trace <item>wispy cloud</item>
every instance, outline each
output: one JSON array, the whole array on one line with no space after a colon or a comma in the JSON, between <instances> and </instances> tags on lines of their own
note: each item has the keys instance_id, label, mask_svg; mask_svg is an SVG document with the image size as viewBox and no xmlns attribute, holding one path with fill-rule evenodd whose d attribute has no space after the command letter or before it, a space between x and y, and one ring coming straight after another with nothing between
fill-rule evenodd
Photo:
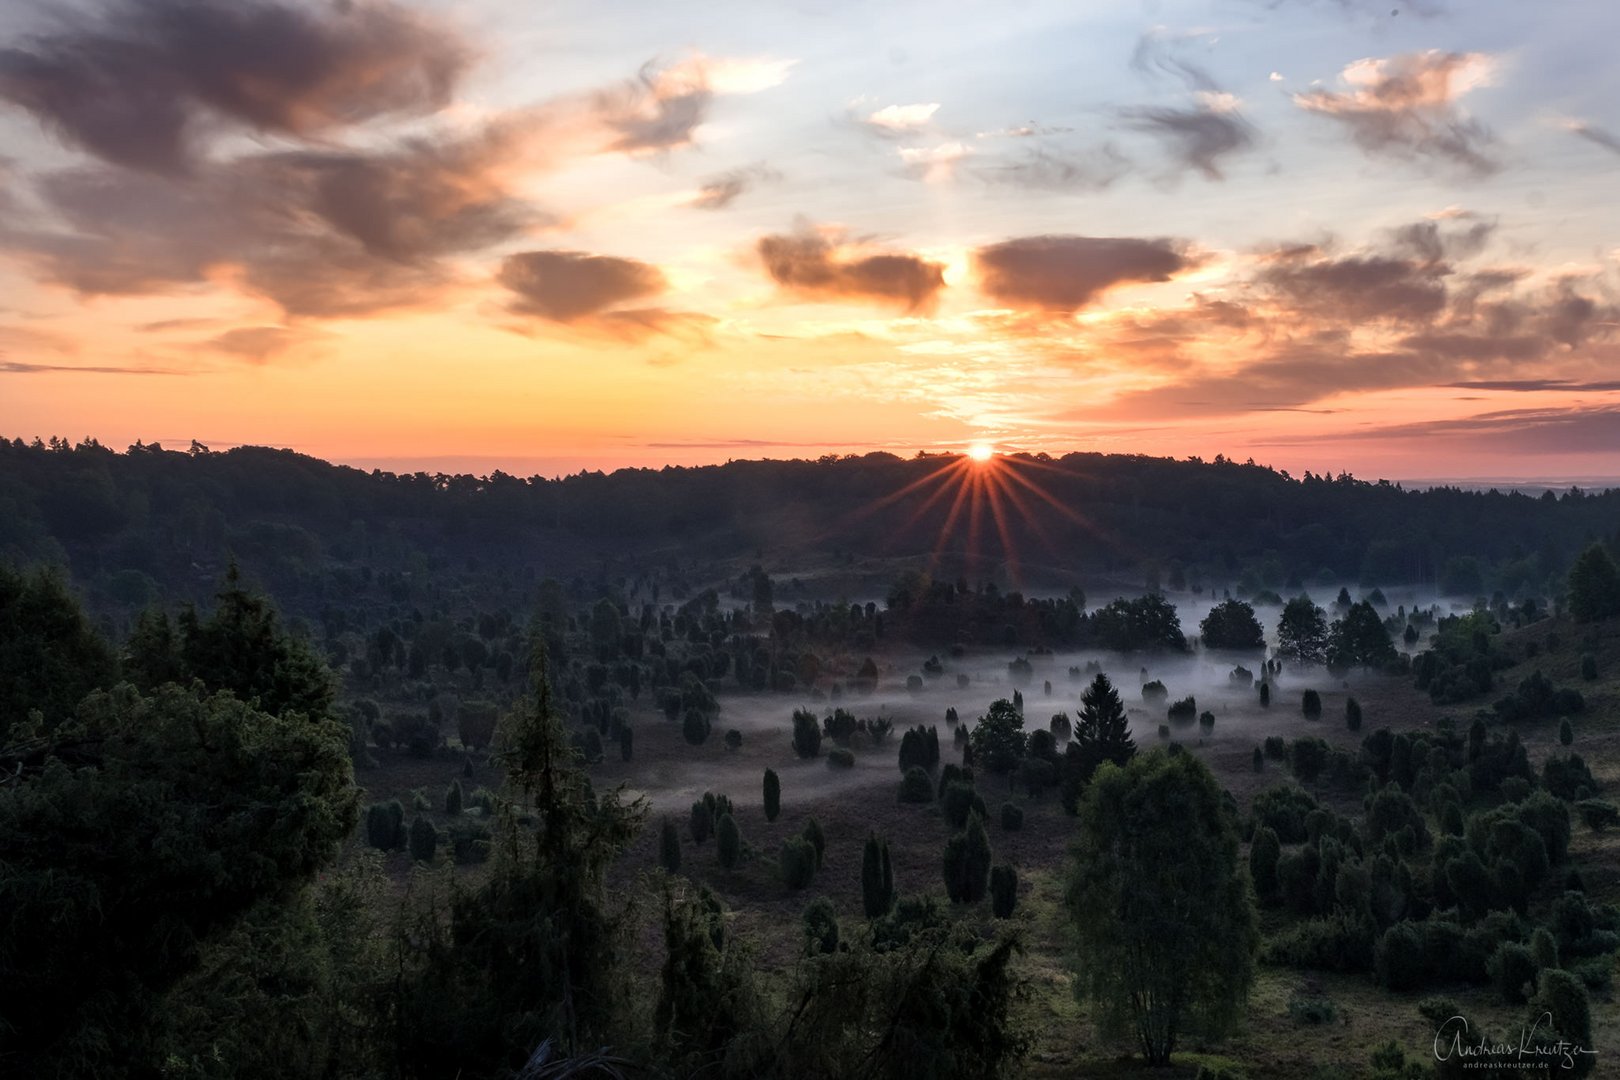
<instances>
[{"instance_id":1,"label":"wispy cloud","mask_svg":"<svg viewBox=\"0 0 1620 1080\"><path fill-rule=\"evenodd\" d=\"M1364 59L1348 65L1341 74L1344 91L1315 89L1295 94L1293 100L1301 108L1344 124L1359 147L1367 153L1441 165L1478 177L1498 171L1494 137L1486 126L1466 115L1456 102L1470 91L1491 82L1497 63L1485 54L1431 50L1383 59Z\"/></svg>"}]
</instances>

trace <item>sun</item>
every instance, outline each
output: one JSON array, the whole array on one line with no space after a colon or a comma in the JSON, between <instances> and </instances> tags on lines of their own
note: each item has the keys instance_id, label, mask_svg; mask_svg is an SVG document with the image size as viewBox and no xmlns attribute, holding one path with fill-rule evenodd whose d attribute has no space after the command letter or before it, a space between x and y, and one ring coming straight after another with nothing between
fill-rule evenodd
<instances>
[{"instance_id":1,"label":"sun","mask_svg":"<svg viewBox=\"0 0 1620 1080\"><path fill-rule=\"evenodd\" d=\"M978 464L988 463L994 455L994 449L989 443L973 443L966 451L968 457Z\"/></svg>"}]
</instances>

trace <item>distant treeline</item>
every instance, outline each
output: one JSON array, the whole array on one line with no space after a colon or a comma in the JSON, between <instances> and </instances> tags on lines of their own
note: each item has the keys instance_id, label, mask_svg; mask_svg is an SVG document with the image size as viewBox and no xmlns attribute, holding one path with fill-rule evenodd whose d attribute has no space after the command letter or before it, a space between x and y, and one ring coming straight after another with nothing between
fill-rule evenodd
<instances>
[{"instance_id":1,"label":"distant treeline","mask_svg":"<svg viewBox=\"0 0 1620 1080\"><path fill-rule=\"evenodd\" d=\"M1457 595L1552 594L1574 555L1593 539L1612 539L1620 525L1620 491L1532 495L1439 488L1413 492L1396 484L1308 474L1301 478L1249 463L1088 454L997 458L986 481L963 482L964 468L930 480L958 459L936 455L904 459L888 454L585 473L559 479L367 472L283 450L248 447L213 453L196 444L184 452L139 444L120 454L95 442L0 440L0 561L64 563L99 608L135 610L160 597L206 596L232 556L292 611L312 614L330 600L335 572L424 577L489 596L546 575L579 582L586 596L605 583L733 557L786 567L801 559L936 557L943 573L977 579L1018 574L1025 588L1066 586L1097 574L1170 587L1228 588L1242 596L1346 580L1381 586L1416 584Z\"/></svg>"}]
</instances>

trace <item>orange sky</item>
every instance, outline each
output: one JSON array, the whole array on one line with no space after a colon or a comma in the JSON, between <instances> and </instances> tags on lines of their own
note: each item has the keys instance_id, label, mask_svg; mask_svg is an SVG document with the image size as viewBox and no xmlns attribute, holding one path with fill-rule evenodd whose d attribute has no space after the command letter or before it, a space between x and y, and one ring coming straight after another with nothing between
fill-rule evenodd
<instances>
[{"instance_id":1,"label":"orange sky","mask_svg":"<svg viewBox=\"0 0 1620 1080\"><path fill-rule=\"evenodd\" d=\"M1163 4L1150 19L1123 6L1032 5L996 15L977 5L840 11L615 9L369 0L341 9L302 0L249 0L227 8L168 0L170 30L154 29L128 0L101 0L94 14L50 20L16 9L0 20L0 433L136 441L273 444L364 465L528 472L966 446L1249 457L1284 468L1400 478L1588 478L1620 475L1620 222L1611 194L1620 178L1620 76L1592 41L1613 40L1620 18L1609 5L1573 5L1533 15L1521 5L1419 6Z\"/></svg>"}]
</instances>

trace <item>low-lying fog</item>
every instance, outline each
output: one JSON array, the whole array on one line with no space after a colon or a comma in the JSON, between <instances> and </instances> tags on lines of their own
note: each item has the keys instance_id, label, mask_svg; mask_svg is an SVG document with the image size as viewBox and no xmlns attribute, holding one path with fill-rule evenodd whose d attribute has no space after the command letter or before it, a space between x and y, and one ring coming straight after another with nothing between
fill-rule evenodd
<instances>
[{"instance_id":1,"label":"low-lying fog","mask_svg":"<svg viewBox=\"0 0 1620 1080\"><path fill-rule=\"evenodd\" d=\"M962 725L971 727L995 699L1023 695L1026 733L1047 728L1054 713L1078 716L1081 694L1099 669L1110 677L1125 704L1138 747L1155 746L1170 704L1190 695L1217 720L1209 733L1195 723L1172 725L1173 738L1191 743L1238 740L1247 748L1276 732L1277 720L1259 707L1257 687L1270 648L1274 648L1280 606L1255 606L1268 641L1267 654L1195 650L1186 654L1152 653L1119 654L1093 650L1036 653L1015 649L967 648L961 656L891 645L876 657L882 674L876 691L864 695L845 689L839 699L812 700L808 693L771 694L723 690L709 743L694 749L680 741L676 724L666 725L675 735L654 742L638 730L636 762L626 767L612 761L608 772L624 778L660 812L682 812L707 789L757 803L762 768L773 767L796 797L830 798L855 787L898 783L897 755L901 733L918 724L938 727L942 761L959 761L961 752L945 719L947 708L956 708ZM839 705L863 719L887 718L894 730L880 747L861 735L854 740L854 767L829 767L825 755L835 744L824 738L820 758L797 759L791 745L792 713L803 707L823 717ZM1338 691L1381 676L1358 673L1336 678L1320 667L1295 671L1287 660L1273 677L1274 709L1297 715L1303 690ZM1469 609L1467 605L1411 590L1386 590L1382 615L1438 606L1442 614ZM1210 608L1224 596L1173 594L1184 633L1194 637ZM1337 587L1310 589L1307 594L1333 618ZM728 728L742 732L745 743L736 753L718 749ZM1143 701L1142 685L1154 680L1164 683L1166 699ZM1017 680L1008 665L1022 657L1032 667L1027 677ZM944 672L929 676L922 665L936 655ZM1238 665L1252 673L1254 682L1233 680ZM921 688L907 689L907 678L921 675ZM641 720L642 726L666 723L661 717ZM1349 588L1353 599L1362 600L1365 591ZM1396 636L1396 648L1411 652Z\"/></svg>"}]
</instances>

